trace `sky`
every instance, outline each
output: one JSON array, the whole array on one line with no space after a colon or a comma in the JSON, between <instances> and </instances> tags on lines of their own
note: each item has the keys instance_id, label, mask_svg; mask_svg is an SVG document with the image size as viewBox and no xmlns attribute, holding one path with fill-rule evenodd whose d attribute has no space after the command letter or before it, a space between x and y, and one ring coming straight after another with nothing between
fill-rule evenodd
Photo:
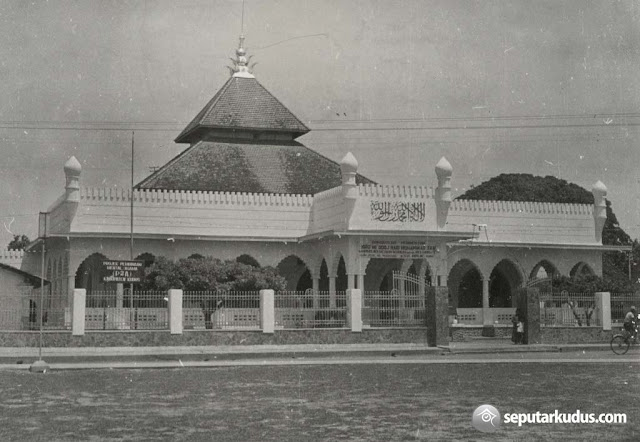
<instances>
[{"instance_id":1,"label":"sky","mask_svg":"<svg viewBox=\"0 0 640 442\"><path fill-rule=\"evenodd\" d=\"M248 54L253 56L255 77L312 130L298 140L337 162L350 150L360 162L359 172L380 183L436 186L435 165L443 155L452 163L454 196L503 172L556 176L588 189L599 179L609 188L608 196L621 225L632 237L640 237L640 5L637 1L567 1L285 0L244 0L237 0L127 1L123 0L43 1L3 0L0 4L0 190L1 244L7 244L14 234L37 235L37 212L46 210L64 190L63 164L74 154L82 164L82 186L130 187L132 130L135 134L134 174L136 183L189 146L172 141L229 77L228 66L243 31Z\"/></svg>"}]
</instances>

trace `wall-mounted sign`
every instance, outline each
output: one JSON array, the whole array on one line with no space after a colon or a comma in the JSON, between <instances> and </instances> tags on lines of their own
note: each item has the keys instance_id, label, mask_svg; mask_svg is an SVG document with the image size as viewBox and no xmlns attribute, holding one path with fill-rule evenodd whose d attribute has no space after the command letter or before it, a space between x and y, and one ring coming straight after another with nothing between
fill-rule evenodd
<instances>
[{"instance_id":1,"label":"wall-mounted sign","mask_svg":"<svg viewBox=\"0 0 640 442\"><path fill-rule=\"evenodd\" d=\"M425 202L409 202L387 201L371 201L370 204L371 216L372 220L386 222L422 222L425 218Z\"/></svg>"},{"instance_id":2,"label":"wall-mounted sign","mask_svg":"<svg viewBox=\"0 0 640 442\"><path fill-rule=\"evenodd\" d=\"M131 283L140 282L144 275L144 261L115 261L107 260L102 262L102 281L104 282Z\"/></svg>"},{"instance_id":3,"label":"wall-mounted sign","mask_svg":"<svg viewBox=\"0 0 640 442\"><path fill-rule=\"evenodd\" d=\"M388 258L411 259L421 259L434 256L436 252L436 245L428 245L423 241L393 240L373 240L362 244L359 251L360 256L374 258Z\"/></svg>"}]
</instances>

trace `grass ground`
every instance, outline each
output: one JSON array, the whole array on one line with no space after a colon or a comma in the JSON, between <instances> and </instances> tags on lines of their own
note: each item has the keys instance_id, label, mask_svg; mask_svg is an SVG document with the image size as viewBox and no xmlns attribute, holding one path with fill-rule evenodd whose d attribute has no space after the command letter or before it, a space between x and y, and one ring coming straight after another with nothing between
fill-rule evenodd
<instances>
[{"instance_id":1,"label":"grass ground","mask_svg":"<svg viewBox=\"0 0 640 442\"><path fill-rule=\"evenodd\" d=\"M152 440L186 441L257 440L299 441L308 440L536 440L640 440L640 375L635 364L489 364L474 365L461 364L431 365L356 365L249 367L173 370L101 370L52 372L42 375L13 371L0 372L0 441L20 441L87 440L91 441ZM573 412L578 409L585 412L627 412L629 423L622 425L555 424L518 426L503 424L499 432L487 435L471 427L471 416L476 406L492 403L501 412Z\"/></svg>"}]
</instances>

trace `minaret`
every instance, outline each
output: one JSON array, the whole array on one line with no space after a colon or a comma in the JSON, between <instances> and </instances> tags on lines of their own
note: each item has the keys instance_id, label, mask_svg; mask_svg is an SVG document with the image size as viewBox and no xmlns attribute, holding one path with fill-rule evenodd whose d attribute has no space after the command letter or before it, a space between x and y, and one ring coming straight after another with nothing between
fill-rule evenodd
<instances>
[{"instance_id":1,"label":"minaret","mask_svg":"<svg viewBox=\"0 0 640 442\"><path fill-rule=\"evenodd\" d=\"M438 182L438 186L436 189L436 195L435 195L437 211L437 220L438 228L444 230L446 227L446 222L449 209L452 201L451 192L451 177L453 170L451 164L447 161L445 157L442 157L437 164L435 168Z\"/></svg>"},{"instance_id":2,"label":"minaret","mask_svg":"<svg viewBox=\"0 0 640 442\"><path fill-rule=\"evenodd\" d=\"M601 181L597 181L592 188L592 193L594 197L594 210L593 214L595 226L595 239L597 243L602 243L602 234L604 225L606 221L606 202L607 188Z\"/></svg>"},{"instance_id":3,"label":"minaret","mask_svg":"<svg viewBox=\"0 0 640 442\"><path fill-rule=\"evenodd\" d=\"M81 165L74 155L64 164L64 171L66 180L65 191L65 200L71 202L79 202L80 198L79 191L80 189L79 180L81 173Z\"/></svg>"}]
</instances>

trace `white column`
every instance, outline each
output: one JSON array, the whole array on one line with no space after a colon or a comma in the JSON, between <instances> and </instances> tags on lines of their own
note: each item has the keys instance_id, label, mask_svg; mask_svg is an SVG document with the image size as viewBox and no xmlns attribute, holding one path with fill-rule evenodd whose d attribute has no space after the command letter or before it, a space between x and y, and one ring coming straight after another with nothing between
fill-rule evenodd
<instances>
[{"instance_id":1,"label":"white column","mask_svg":"<svg viewBox=\"0 0 640 442\"><path fill-rule=\"evenodd\" d=\"M335 308L336 306L336 276L329 276L329 292L330 308Z\"/></svg>"},{"instance_id":2,"label":"white column","mask_svg":"<svg viewBox=\"0 0 640 442\"><path fill-rule=\"evenodd\" d=\"M275 325L275 317L274 294L274 290L260 290L260 304L261 324L263 333L274 333Z\"/></svg>"},{"instance_id":3,"label":"white column","mask_svg":"<svg viewBox=\"0 0 640 442\"><path fill-rule=\"evenodd\" d=\"M486 278L482 280L483 293L482 294L483 321L483 325L492 325L493 323L491 312L489 306L489 280L490 279Z\"/></svg>"},{"instance_id":4,"label":"white column","mask_svg":"<svg viewBox=\"0 0 640 442\"><path fill-rule=\"evenodd\" d=\"M347 289L347 297L348 313L347 315L348 325L351 329L352 332L362 332L362 293L361 289Z\"/></svg>"},{"instance_id":5,"label":"white column","mask_svg":"<svg viewBox=\"0 0 640 442\"><path fill-rule=\"evenodd\" d=\"M363 292L364 292L364 274L360 274L356 276L358 279L357 288Z\"/></svg>"},{"instance_id":6,"label":"white column","mask_svg":"<svg viewBox=\"0 0 640 442\"><path fill-rule=\"evenodd\" d=\"M355 280L357 276L358 275L349 274L347 274L347 289L355 289Z\"/></svg>"},{"instance_id":7,"label":"white column","mask_svg":"<svg viewBox=\"0 0 640 442\"><path fill-rule=\"evenodd\" d=\"M179 289L172 289L168 291L168 302L169 324L171 334L182 334L183 330L183 290Z\"/></svg>"},{"instance_id":8,"label":"white column","mask_svg":"<svg viewBox=\"0 0 640 442\"><path fill-rule=\"evenodd\" d=\"M321 279L313 277L315 278L312 278L313 301L313 308L317 308L320 306L319 301L319 284L320 280Z\"/></svg>"},{"instance_id":9,"label":"white column","mask_svg":"<svg viewBox=\"0 0 640 442\"><path fill-rule=\"evenodd\" d=\"M116 290L116 303L115 307L120 309L123 308L124 290L124 284L122 283L117 283Z\"/></svg>"},{"instance_id":10,"label":"white column","mask_svg":"<svg viewBox=\"0 0 640 442\"><path fill-rule=\"evenodd\" d=\"M608 331L612 330L611 311L611 307L610 292L596 292L595 295L596 306L595 304L596 311L595 313L597 318L599 319L603 330Z\"/></svg>"},{"instance_id":11,"label":"white column","mask_svg":"<svg viewBox=\"0 0 640 442\"><path fill-rule=\"evenodd\" d=\"M85 322L86 300L86 289L74 289L73 292L72 315L72 336L80 336L84 335L85 331Z\"/></svg>"}]
</instances>

